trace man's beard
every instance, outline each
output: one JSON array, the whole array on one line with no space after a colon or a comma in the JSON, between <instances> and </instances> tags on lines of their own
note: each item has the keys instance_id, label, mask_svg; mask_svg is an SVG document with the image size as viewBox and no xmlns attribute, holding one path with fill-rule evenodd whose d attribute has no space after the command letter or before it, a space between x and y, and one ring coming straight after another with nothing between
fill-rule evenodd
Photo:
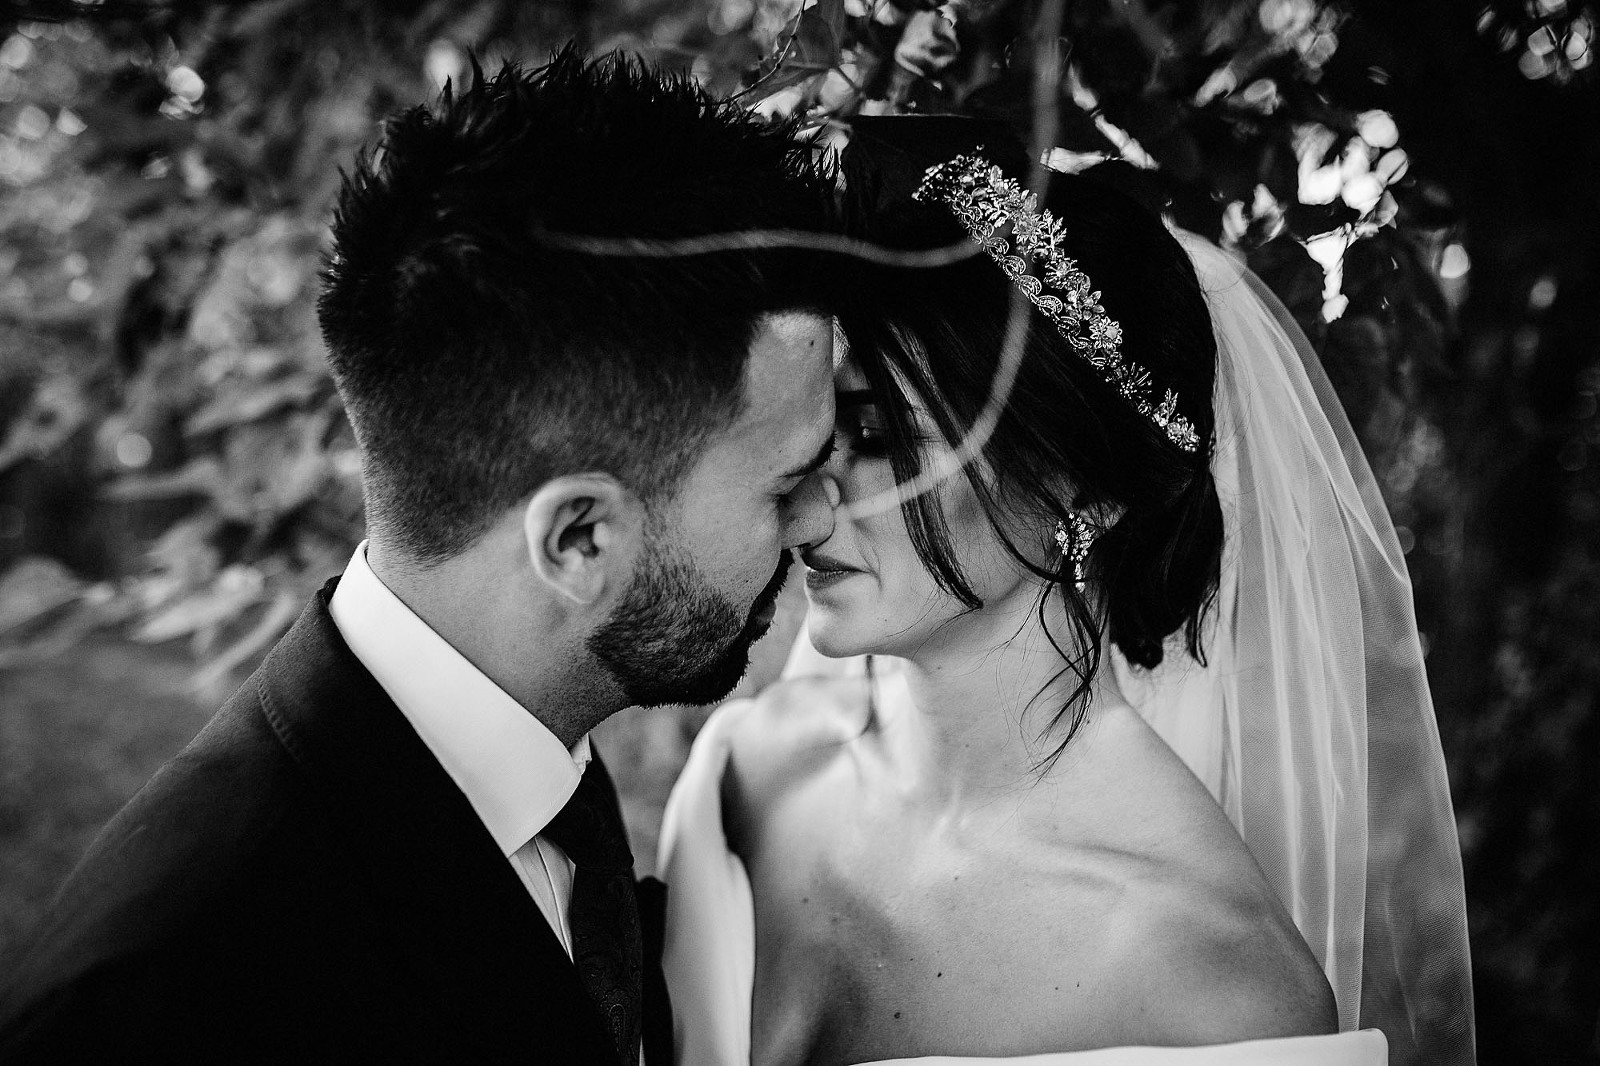
<instances>
[{"instance_id":1,"label":"man's beard","mask_svg":"<svg viewBox=\"0 0 1600 1066\"><path fill-rule=\"evenodd\" d=\"M643 560L617 609L587 640L587 648L613 672L632 705L711 704L730 694L748 668L750 647L770 628L771 614L793 560L785 553L772 579L743 618L735 605L709 586L692 565L664 551L654 541L646 546Z\"/></svg>"}]
</instances>

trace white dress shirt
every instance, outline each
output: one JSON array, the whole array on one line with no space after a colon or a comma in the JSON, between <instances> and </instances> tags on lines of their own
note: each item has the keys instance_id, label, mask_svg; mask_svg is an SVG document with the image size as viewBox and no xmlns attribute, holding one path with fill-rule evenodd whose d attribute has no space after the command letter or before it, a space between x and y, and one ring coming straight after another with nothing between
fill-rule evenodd
<instances>
[{"instance_id":1,"label":"white dress shirt","mask_svg":"<svg viewBox=\"0 0 1600 1066\"><path fill-rule=\"evenodd\" d=\"M468 800L571 957L572 939L568 914L574 866L558 846L538 835L572 796L591 757L587 735L569 750L538 720L443 639L384 585L367 564L365 541L357 549L335 591L329 610L346 644L392 700Z\"/></svg>"}]
</instances>

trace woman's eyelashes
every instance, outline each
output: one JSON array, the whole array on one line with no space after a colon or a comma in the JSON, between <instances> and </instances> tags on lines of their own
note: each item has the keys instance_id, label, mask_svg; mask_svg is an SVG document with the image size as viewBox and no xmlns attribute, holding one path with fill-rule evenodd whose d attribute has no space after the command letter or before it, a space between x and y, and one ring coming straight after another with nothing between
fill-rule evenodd
<instances>
[{"instance_id":1,"label":"woman's eyelashes","mask_svg":"<svg viewBox=\"0 0 1600 1066\"><path fill-rule=\"evenodd\" d=\"M873 411L863 407L856 409L839 420L837 431L841 447L856 456L875 458L887 457L889 453L889 441L885 427Z\"/></svg>"},{"instance_id":2,"label":"woman's eyelashes","mask_svg":"<svg viewBox=\"0 0 1600 1066\"><path fill-rule=\"evenodd\" d=\"M849 389L836 392L836 435L841 447L853 456L877 458L886 457L889 453L889 445L882 410L871 389Z\"/></svg>"}]
</instances>

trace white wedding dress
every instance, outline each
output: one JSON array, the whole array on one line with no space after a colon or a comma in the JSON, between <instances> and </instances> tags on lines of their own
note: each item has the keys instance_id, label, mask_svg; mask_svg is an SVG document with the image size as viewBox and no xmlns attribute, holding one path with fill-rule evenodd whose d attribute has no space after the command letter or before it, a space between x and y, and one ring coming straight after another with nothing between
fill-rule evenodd
<instances>
[{"instance_id":1,"label":"white wedding dress","mask_svg":"<svg viewBox=\"0 0 1600 1066\"><path fill-rule=\"evenodd\" d=\"M1156 671L1138 671L1108 651L1124 695L1206 786L1244 840L1328 977L1339 1007L1339 1034L1184 1048L1123 1047L999 1059L924 1057L896 1062L1043 1066L1375 1066L1424 1062L1468 1066L1474 1061L1471 991L1460 858L1445 772L1403 557L1372 473L1306 338L1263 284L1225 253L1199 239L1180 233L1207 294L1219 347L1214 472L1224 513L1225 551L1217 602L1206 623L1204 667L1174 646ZM686 1066L746 1066L750 1061L755 959L754 905L747 873L723 835L720 786L732 723L749 702L719 708L703 728L665 810L660 873L669 890L664 964L673 1007L678 1062ZM785 674L855 672L859 663L820 659L803 639Z\"/></svg>"}]
</instances>

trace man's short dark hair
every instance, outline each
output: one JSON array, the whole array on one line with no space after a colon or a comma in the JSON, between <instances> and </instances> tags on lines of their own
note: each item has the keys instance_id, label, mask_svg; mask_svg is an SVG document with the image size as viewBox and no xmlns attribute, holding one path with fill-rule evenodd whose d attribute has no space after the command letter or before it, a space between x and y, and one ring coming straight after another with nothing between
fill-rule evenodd
<instances>
[{"instance_id":1,"label":"man's short dark hair","mask_svg":"<svg viewBox=\"0 0 1600 1066\"><path fill-rule=\"evenodd\" d=\"M768 229L828 230L832 181L788 127L770 125L708 95L685 77L658 75L619 55L589 61L569 48L535 71L509 64L489 78L475 68L471 86L392 119L378 152L361 157L341 190L319 312L331 367L363 450L369 525L416 562L437 563L469 547L493 521L553 476L584 471L610 472L652 504L674 491L709 437L738 415L750 345L763 314L826 307L815 256L781 248L659 258L595 254L571 248L571 236L663 240Z\"/></svg>"}]
</instances>

